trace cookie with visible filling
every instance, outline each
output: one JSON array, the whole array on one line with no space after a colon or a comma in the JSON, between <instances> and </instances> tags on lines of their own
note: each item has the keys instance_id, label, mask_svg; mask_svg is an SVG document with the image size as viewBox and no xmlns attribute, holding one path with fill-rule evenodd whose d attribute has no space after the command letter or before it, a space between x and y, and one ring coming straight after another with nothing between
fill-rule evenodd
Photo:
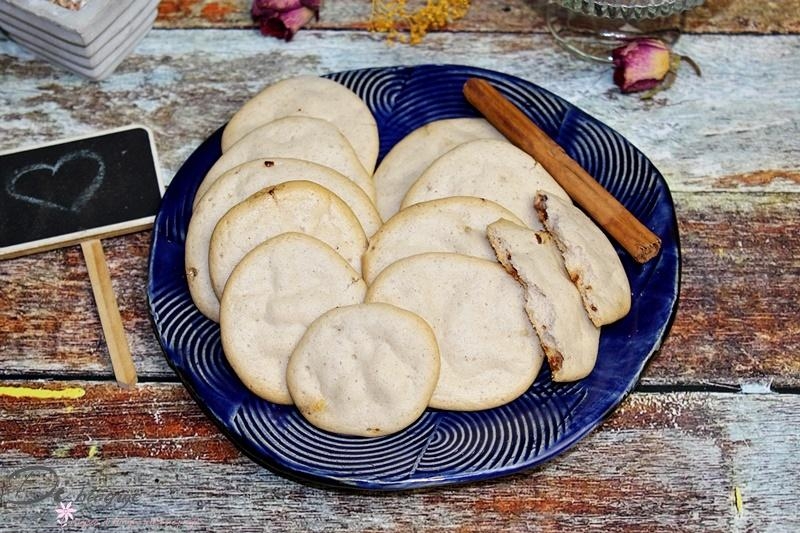
<instances>
[{"instance_id":1,"label":"cookie with visible filling","mask_svg":"<svg viewBox=\"0 0 800 533\"><path fill-rule=\"evenodd\" d=\"M565 267L580 293L586 310L595 325L600 326L614 322L627 315L631 306L631 291L629 282L618 254L609 240L600 228L578 208L565 202L559 198L540 190L535 199L535 209L544 226L552 236L563 256Z\"/></svg>"},{"instance_id":2,"label":"cookie with visible filling","mask_svg":"<svg viewBox=\"0 0 800 533\"><path fill-rule=\"evenodd\" d=\"M571 282L565 269L561 255L549 234L543 231L538 232L505 220L500 220L490 225L487 230L487 236L501 264L525 289L524 308L537 333L551 370L553 380L559 382L575 381L588 375L594 367L599 349L600 329L592 323L584 309L577 289Z\"/></svg>"}]
</instances>

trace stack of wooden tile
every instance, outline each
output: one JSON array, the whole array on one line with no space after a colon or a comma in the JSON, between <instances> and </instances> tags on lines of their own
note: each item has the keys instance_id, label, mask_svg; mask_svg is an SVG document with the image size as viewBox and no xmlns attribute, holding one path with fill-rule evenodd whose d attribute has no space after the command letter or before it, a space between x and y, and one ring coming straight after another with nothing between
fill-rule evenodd
<instances>
[{"instance_id":1,"label":"stack of wooden tile","mask_svg":"<svg viewBox=\"0 0 800 533\"><path fill-rule=\"evenodd\" d=\"M156 17L159 0L86 0L79 9L68 9L48 0L0 0L0 26L12 39L46 60L94 80L100 80L108 76L133 50L150 29Z\"/></svg>"}]
</instances>

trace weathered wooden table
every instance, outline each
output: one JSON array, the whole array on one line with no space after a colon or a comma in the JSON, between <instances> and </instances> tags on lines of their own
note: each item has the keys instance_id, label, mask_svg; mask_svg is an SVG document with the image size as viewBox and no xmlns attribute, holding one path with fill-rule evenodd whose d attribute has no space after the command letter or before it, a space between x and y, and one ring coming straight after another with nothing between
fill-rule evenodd
<instances>
[{"instance_id":1,"label":"weathered wooden table","mask_svg":"<svg viewBox=\"0 0 800 533\"><path fill-rule=\"evenodd\" d=\"M684 69L673 88L648 101L618 94L608 66L578 61L557 46L544 28L541 1L475 1L467 18L415 46L387 46L382 36L367 32L370 1L328 1L320 22L299 33L291 43L265 38L252 29L246 0L162 0L157 27L107 81L92 84L40 61L0 36L0 150L133 123L144 123L154 130L165 177L171 177L191 151L246 99L268 82L300 73L322 73L369 66L430 63L461 63L501 70L541 84L611 125L644 151L666 177L674 196L681 234L684 266L679 312L665 344L645 372L636 390L597 431L555 460L528 473L468 486L378 496L316 489L280 477L246 459L203 414L166 363L150 325L145 296L149 232L105 241L111 272L141 382L133 391L115 385L80 248L73 247L0 263L0 385L4 387L0 400L0 530L56 529L56 502L70 497L76 512L71 529L428 530L495 530L800 531L800 141L800 1L712 0L688 14L677 50L694 58L704 70L701 79ZM79 399L46 399L8 396L15 386L86 391Z\"/></svg>"}]
</instances>

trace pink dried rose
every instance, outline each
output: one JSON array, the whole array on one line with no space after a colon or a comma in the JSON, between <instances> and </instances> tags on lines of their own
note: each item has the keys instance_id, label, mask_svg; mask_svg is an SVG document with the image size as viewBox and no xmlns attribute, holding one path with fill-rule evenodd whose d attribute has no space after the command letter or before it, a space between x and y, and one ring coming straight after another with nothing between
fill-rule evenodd
<instances>
[{"instance_id":1,"label":"pink dried rose","mask_svg":"<svg viewBox=\"0 0 800 533\"><path fill-rule=\"evenodd\" d=\"M313 18L318 19L322 0L254 0L251 9L251 15L254 21L258 22L260 30L263 35L272 36L289 41L297 31Z\"/></svg>"},{"instance_id":2,"label":"pink dried rose","mask_svg":"<svg viewBox=\"0 0 800 533\"><path fill-rule=\"evenodd\" d=\"M641 38L631 40L624 45L612 50L612 61L615 66L614 75L614 81L623 93L629 93L643 91L656 91L667 88L673 83L681 60L686 60L700 76L699 67L688 57L673 53L662 41L652 38Z\"/></svg>"}]
</instances>

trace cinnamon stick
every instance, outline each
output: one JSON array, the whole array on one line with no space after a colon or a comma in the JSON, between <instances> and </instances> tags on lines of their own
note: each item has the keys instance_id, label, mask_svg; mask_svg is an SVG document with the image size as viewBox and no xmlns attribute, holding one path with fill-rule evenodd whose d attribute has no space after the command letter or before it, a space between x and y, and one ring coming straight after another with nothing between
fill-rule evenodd
<instances>
[{"instance_id":1,"label":"cinnamon stick","mask_svg":"<svg viewBox=\"0 0 800 533\"><path fill-rule=\"evenodd\" d=\"M646 227L542 130L537 126L518 108L484 79L470 78L464 85L463 92L467 100L484 115L486 119L515 145L536 159L553 177L577 204L585 210L589 216L620 244L637 262L644 263L657 255L662 241Z\"/></svg>"}]
</instances>

